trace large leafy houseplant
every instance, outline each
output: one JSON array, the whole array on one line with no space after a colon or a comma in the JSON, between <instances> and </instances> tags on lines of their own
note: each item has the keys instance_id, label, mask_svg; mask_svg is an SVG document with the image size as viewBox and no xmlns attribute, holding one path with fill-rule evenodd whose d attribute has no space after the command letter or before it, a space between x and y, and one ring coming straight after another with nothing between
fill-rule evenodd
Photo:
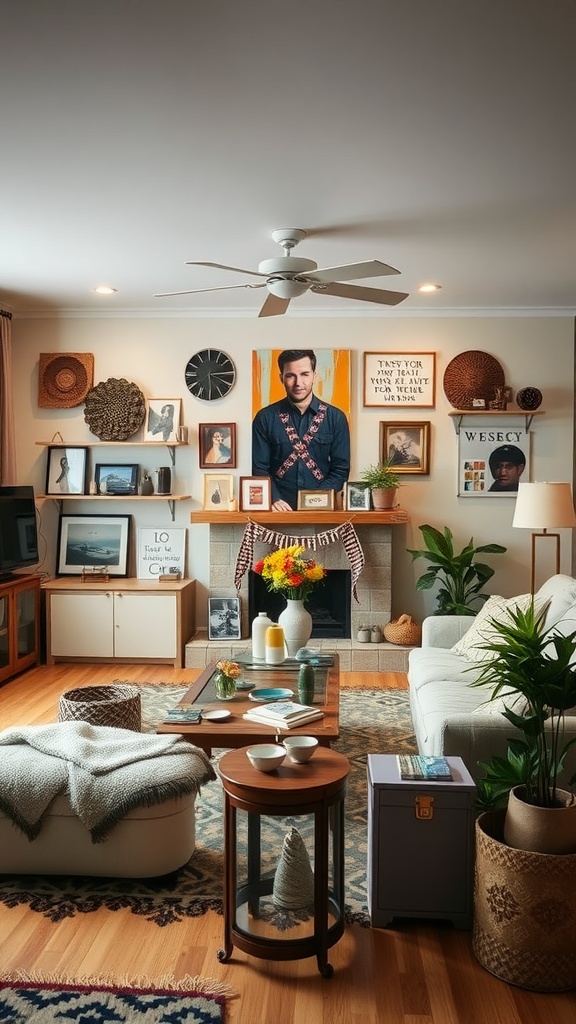
<instances>
[{"instance_id":1,"label":"large leafy houseplant","mask_svg":"<svg viewBox=\"0 0 576 1024\"><path fill-rule=\"evenodd\" d=\"M568 750L576 743L576 739L563 743L564 712L576 705L576 631L563 636L555 627L545 628L546 607L536 612L533 600L526 609L509 609L504 620L491 619L490 624L496 635L489 641L477 646L491 654L472 686L488 685L492 687L490 701L504 699L503 715L518 731L518 736L508 739L507 757L494 756L490 761L479 765L486 775L477 781L477 806L482 810L491 810L506 804L510 790L518 786L523 787L523 801L539 807L557 807L557 777L563 769ZM571 787L576 783L576 773L568 780Z\"/></svg>"},{"instance_id":2,"label":"large leafy houseplant","mask_svg":"<svg viewBox=\"0 0 576 1024\"><path fill-rule=\"evenodd\" d=\"M432 565L416 582L416 589L420 591L431 589L438 581L441 585L437 595L437 606L434 615L475 615L477 610L470 606L476 601L485 601L489 595L481 592L483 587L494 574L495 570L485 563L476 560L476 555L487 553L491 554L506 553L506 548L498 544L490 544L474 547L473 537L459 553L455 552L453 534L447 526L442 533L429 524L419 526L426 548L422 550L407 549L413 561L419 558L426 558Z\"/></svg>"}]
</instances>

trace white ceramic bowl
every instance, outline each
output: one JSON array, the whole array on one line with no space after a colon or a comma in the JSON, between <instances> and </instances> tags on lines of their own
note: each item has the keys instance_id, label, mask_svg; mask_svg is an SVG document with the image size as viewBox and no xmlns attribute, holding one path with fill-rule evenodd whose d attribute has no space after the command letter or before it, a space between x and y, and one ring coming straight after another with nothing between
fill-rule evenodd
<instances>
[{"instance_id":1,"label":"white ceramic bowl","mask_svg":"<svg viewBox=\"0 0 576 1024\"><path fill-rule=\"evenodd\" d=\"M254 768L264 772L271 772L280 766L286 757L286 750L282 746L275 744L260 744L250 747L247 751L247 755Z\"/></svg>"},{"instance_id":2,"label":"white ceramic bowl","mask_svg":"<svg viewBox=\"0 0 576 1024\"><path fill-rule=\"evenodd\" d=\"M314 737L298 735L300 736L286 737L283 741L283 745L290 759L293 761L302 763L307 761L311 758L318 746L318 739Z\"/></svg>"}]
</instances>

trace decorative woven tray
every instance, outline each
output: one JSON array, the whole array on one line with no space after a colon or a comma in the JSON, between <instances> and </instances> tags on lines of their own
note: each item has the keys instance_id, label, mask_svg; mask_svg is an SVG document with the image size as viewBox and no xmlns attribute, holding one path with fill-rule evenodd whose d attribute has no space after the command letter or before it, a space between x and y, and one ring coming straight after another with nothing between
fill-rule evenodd
<instances>
[{"instance_id":1,"label":"decorative woven tray","mask_svg":"<svg viewBox=\"0 0 576 1024\"><path fill-rule=\"evenodd\" d=\"M136 384L130 383L124 379L109 378L93 387L86 397L84 418L90 429L101 441L116 441L125 440L133 435L140 427L145 417L146 407L145 397Z\"/></svg>"},{"instance_id":2,"label":"decorative woven tray","mask_svg":"<svg viewBox=\"0 0 576 1024\"><path fill-rule=\"evenodd\" d=\"M495 398L495 388L505 384L505 376L503 368L497 359L489 354L478 350L471 350L458 355L449 363L445 371L443 381L444 391L451 405L457 409L473 409L473 399L484 399L487 408L490 400Z\"/></svg>"}]
</instances>

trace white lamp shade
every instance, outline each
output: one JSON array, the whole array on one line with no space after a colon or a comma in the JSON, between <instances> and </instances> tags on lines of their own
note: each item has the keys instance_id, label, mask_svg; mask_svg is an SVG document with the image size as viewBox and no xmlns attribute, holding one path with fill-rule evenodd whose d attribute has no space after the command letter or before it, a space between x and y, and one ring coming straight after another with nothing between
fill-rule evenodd
<instances>
[{"instance_id":1,"label":"white lamp shade","mask_svg":"<svg viewBox=\"0 0 576 1024\"><path fill-rule=\"evenodd\" d=\"M524 483L519 484L512 526L537 530L569 528L576 526L576 517L570 484L566 482L544 482Z\"/></svg>"}]
</instances>

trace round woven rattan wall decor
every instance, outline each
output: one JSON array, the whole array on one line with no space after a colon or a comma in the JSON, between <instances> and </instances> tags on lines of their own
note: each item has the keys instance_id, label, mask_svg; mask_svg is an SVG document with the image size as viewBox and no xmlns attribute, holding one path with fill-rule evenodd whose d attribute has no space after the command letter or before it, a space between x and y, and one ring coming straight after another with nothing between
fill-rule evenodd
<instances>
[{"instance_id":1,"label":"round woven rattan wall decor","mask_svg":"<svg viewBox=\"0 0 576 1024\"><path fill-rule=\"evenodd\" d=\"M478 350L472 350L460 354L450 361L445 371L443 381L444 391L451 405L457 409L473 409L473 399L484 399L487 408L490 400L494 399L496 387L505 386L505 376L503 368L497 359L489 354Z\"/></svg>"},{"instance_id":2,"label":"round woven rattan wall decor","mask_svg":"<svg viewBox=\"0 0 576 1024\"><path fill-rule=\"evenodd\" d=\"M109 378L93 387L86 397L84 418L90 429L101 441L119 441L128 439L137 431L144 421L146 409L145 397L137 385L124 379Z\"/></svg>"},{"instance_id":3,"label":"round woven rattan wall decor","mask_svg":"<svg viewBox=\"0 0 576 1024\"><path fill-rule=\"evenodd\" d=\"M537 387L529 386L519 390L516 396L516 402L520 409L527 411L534 411L540 407L542 400L542 393Z\"/></svg>"},{"instance_id":4,"label":"round woven rattan wall decor","mask_svg":"<svg viewBox=\"0 0 576 1024\"><path fill-rule=\"evenodd\" d=\"M41 353L39 359L38 386L38 407L43 408L69 408L81 405L93 384L94 355L90 353L69 353Z\"/></svg>"}]
</instances>

